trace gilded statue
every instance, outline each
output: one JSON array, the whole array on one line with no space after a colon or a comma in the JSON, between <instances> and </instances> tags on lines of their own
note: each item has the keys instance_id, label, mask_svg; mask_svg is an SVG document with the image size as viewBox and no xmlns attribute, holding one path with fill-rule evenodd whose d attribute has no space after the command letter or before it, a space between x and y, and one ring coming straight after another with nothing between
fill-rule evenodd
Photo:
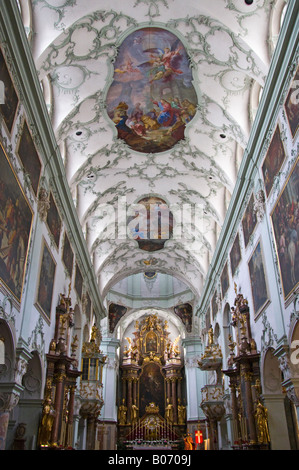
<instances>
[{"instance_id":1,"label":"gilded statue","mask_svg":"<svg viewBox=\"0 0 299 470\"><path fill-rule=\"evenodd\" d=\"M181 404L181 400L179 398L178 400L178 424L180 425L184 425L186 421L186 408L185 406Z\"/></svg>"},{"instance_id":2,"label":"gilded statue","mask_svg":"<svg viewBox=\"0 0 299 470\"><path fill-rule=\"evenodd\" d=\"M129 358L131 358L132 348L132 339L129 337L124 338L127 340L129 344L124 350L124 354Z\"/></svg>"},{"instance_id":3,"label":"gilded statue","mask_svg":"<svg viewBox=\"0 0 299 470\"><path fill-rule=\"evenodd\" d=\"M131 422L133 425L137 423L138 419L138 416L139 410L136 404L136 400L135 400L131 408Z\"/></svg>"},{"instance_id":4,"label":"gilded statue","mask_svg":"<svg viewBox=\"0 0 299 470\"><path fill-rule=\"evenodd\" d=\"M267 417L268 413L266 408L264 407L260 401L258 401L258 402L255 414L256 418L257 428L258 438L258 442L261 444L269 444L270 440Z\"/></svg>"},{"instance_id":5,"label":"gilded statue","mask_svg":"<svg viewBox=\"0 0 299 470\"><path fill-rule=\"evenodd\" d=\"M42 418L39 433L39 445L42 446L49 446L51 441L51 433L54 420L55 416L55 412L53 407L52 402L50 397L46 397L44 403L42 413Z\"/></svg>"},{"instance_id":6,"label":"gilded statue","mask_svg":"<svg viewBox=\"0 0 299 470\"><path fill-rule=\"evenodd\" d=\"M211 326L210 329L208 331L208 344L211 345L214 343L214 336L213 329Z\"/></svg>"},{"instance_id":7,"label":"gilded statue","mask_svg":"<svg viewBox=\"0 0 299 470\"><path fill-rule=\"evenodd\" d=\"M184 450L194 450L195 447L193 439L190 433L188 432L186 436L184 438L185 445Z\"/></svg>"},{"instance_id":8,"label":"gilded statue","mask_svg":"<svg viewBox=\"0 0 299 470\"><path fill-rule=\"evenodd\" d=\"M118 423L121 425L125 425L126 423L127 411L127 407L125 405L125 399L122 400L122 405L119 406L118 411Z\"/></svg>"},{"instance_id":9,"label":"gilded statue","mask_svg":"<svg viewBox=\"0 0 299 470\"><path fill-rule=\"evenodd\" d=\"M170 403L168 397L167 399L167 405L165 409L165 418L168 423L172 423L173 421L173 405Z\"/></svg>"},{"instance_id":10,"label":"gilded statue","mask_svg":"<svg viewBox=\"0 0 299 470\"><path fill-rule=\"evenodd\" d=\"M95 342L97 338L98 330L98 329L95 324L92 326L91 333L90 342Z\"/></svg>"}]
</instances>

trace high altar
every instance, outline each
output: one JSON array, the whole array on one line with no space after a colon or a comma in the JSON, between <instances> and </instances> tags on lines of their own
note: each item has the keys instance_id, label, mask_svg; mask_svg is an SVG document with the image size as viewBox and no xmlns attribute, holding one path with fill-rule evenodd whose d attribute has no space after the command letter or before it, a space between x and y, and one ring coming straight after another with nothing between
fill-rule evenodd
<instances>
[{"instance_id":1,"label":"high altar","mask_svg":"<svg viewBox=\"0 0 299 470\"><path fill-rule=\"evenodd\" d=\"M118 431L119 439L132 445L137 442L140 446L144 441L162 445L171 448L175 447L186 429L186 409L184 405L182 385L183 371L183 365L180 347L180 336L171 341L167 321L160 320L157 315L153 314L140 321L136 321L132 339L126 336L127 344L123 351L121 366L121 377L122 387L118 410Z\"/></svg>"}]
</instances>

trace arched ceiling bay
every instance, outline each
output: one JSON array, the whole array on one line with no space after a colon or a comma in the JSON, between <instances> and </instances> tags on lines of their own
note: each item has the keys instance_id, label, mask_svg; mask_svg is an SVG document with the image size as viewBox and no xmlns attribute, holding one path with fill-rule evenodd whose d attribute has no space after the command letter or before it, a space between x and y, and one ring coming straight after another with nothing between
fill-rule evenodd
<instances>
[{"instance_id":1,"label":"arched ceiling bay","mask_svg":"<svg viewBox=\"0 0 299 470\"><path fill-rule=\"evenodd\" d=\"M105 296L110 288L122 278L147 269L151 263L156 271L177 276L188 284L194 293L199 297L213 255L234 187L243 152L246 147L252 123L251 95L253 87L263 87L270 63L269 40L269 22L274 2L267 0L127 0L123 2L112 0L30 0L20 3L28 38L65 168L67 179L98 280L100 294ZM184 46L192 73L192 82L197 98L195 114L186 126L184 138L167 151L145 153L134 150L118 136L115 124L107 114L107 93L116 75L114 68L123 41L133 33L138 40L138 30L152 27L161 28L176 36ZM183 236L168 240L161 250L153 252L140 249L137 241L124 232L127 220L119 206L128 208L148 196L160 197L173 211L178 208L198 208L200 215L195 216Z\"/></svg>"}]
</instances>

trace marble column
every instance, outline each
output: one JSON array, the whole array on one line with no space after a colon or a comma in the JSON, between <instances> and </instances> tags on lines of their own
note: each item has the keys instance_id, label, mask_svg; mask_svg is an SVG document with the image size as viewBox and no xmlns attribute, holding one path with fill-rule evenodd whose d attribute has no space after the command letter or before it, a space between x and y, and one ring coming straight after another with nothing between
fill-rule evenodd
<instances>
[{"instance_id":1,"label":"marble column","mask_svg":"<svg viewBox=\"0 0 299 470\"><path fill-rule=\"evenodd\" d=\"M177 424L178 420L177 405L177 388L176 390L177 384L177 379L176 377L172 377L171 379L172 389L172 396L173 414L173 423L176 424Z\"/></svg>"},{"instance_id":2,"label":"marble column","mask_svg":"<svg viewBox=\"0 0 299 470\"><path fill-rule=\"evenodd\" d=\"M103 368L103 396L104 404L101 413L101 420L106 421L117 423L116 391L118 379L118 372L119 372L117 359L117 349L119 348L120 344L119 340L112 338L103 338L101 344L101 349L103 353L107 358ZM127 383L123 382L123 386L125 387Z\"/></svg>"},{"instance_id":3,"label":"marble column","mask_svg":"<svg viewBox=\"0 0 299 470\"><path fill-rule=\"evenodd\" d=\"M133 380L130 376L127 380L128 386L127 407L128 409L127 412L127 424L130 424L131 422L131 416L132 398L132 388Z\"/></svg>"},{"instance_id":4,"label":"marble column","mask_svg":"<svg viewBox=\"0 0 299 470\"><path fill-rule=\"evenodd\" d=\"M284 401L286 397L282 394L263 394L263 401L264 405L267 409L268 413L268 421L269 431L271 442L271 450L290 450L290 443L288 430L288 426L286 418Z\"/></svg>"},{"instance_id":5,"label":"marble column","mask_svg":"<svg viewBox=\"0 0 299 470\"><path fill-rule=\"evenodd\" d=\"M86 443L86 450L94 450L95 448L96 428L96 416L95 416L91 414L87 416L87 424Z\"/></svg>"},{"instance_id":6,"label":"marble column","mask_svg":"<svg viewBox=\"0 0 299 470\"><path fill-rule=\"evenodd\" d=\"M11 410L18 404L20 394L23 390L23 388L17 384L7 384L3 383L0 387L0 401L1 405L0 410L0 450L5 450L6 444L6 440L10 414Z\"/></svg>"}]
</instances>

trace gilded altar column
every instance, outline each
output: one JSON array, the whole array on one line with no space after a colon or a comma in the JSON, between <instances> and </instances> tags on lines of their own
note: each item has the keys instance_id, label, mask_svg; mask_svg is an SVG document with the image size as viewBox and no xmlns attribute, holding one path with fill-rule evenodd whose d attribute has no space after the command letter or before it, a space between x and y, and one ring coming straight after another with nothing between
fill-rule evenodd
<instances>
[{"instance_id":1,"label":"gilded altar column","mask_svg":"<svg viewBox=\"0 0 299 470\"><path fill-rule=\"evenodd\" d=\"M177 424L178 420L177 407L177 379L176 377L172 377L171 379L172 389L172 396L173 414L173 420L174 424Z\"/></svg>"},{"instance_id":2,"label":"gilded altar column","mask_svg":"<svg viewBox=\"0 0 299 470\"><path fill-rule=\"evenodd\" d=\"M54 402L55 416L52 431L52 443L57 444L58 439L58 435L61 422L62 406L63 399L64 395L64 387L65 373L65 369L63 365L57 375L56 373L55 380L56 389L55 394L55 404Z\"/></svg>"},{"instance_id":3,"label":"gilded altar column","mask_svg":"<svg viewBox=\"0 0 299 470\"><path fill-rule=\"evenodd\" d=\"M132 398L132 387L133 379L132 377L128 377L127 381L128 385L128 389L127 404L127 409L128 407L127 414L127 424L130 424L131 422L131 416Z\"/></svg>"},{"instance_id":4,"label":"gilded altar column","mask_svg":"<svg viewBox=\"0 0 299 470\"><path fill-rule=\"evenodd\" d=\"M125 399L125 403L127 399L127 381L125 376L123 376L122 379L122 398Z\"/></svg>"},{"instance_id":5,"label":"gilded altar column","mask_svg":"<svg viewBox=\"0 0 299 470\"><path fill-rule=\"evenodd\" d=\"M234 441L238 441L241 436L240 425L238 417L238 405L236 393L236 384L231 380L229 387L230 389L231 403L233 422L233 433Z\"/></svg>"},{"instance_id":6,"label":"gilded altar column","mask_svg":"<svg viewBox=\"0 0 299 470\"><path fill-rule=\"evenodd\" d=\"M171 380L168 378L166 378L166 382L167 394L166 399L167 397L170 401L171 397Z\"/></svg>"},{"instance_id":7,"label":"gilded altar column","mask_svg":"<svg viewBox=\"0 0 299 470\"><path fill-rule=\"evenodd\" d=\"M249 436L251 443L256 443L257 441L256 427L255 425L254 410L252 396L251 384L252 378L252 372L248 371L248 366L245 364L241 364L241 377L244 381L245 388L246 404L246 414L248 425Z\"/></svg>"},{"instance_id":8,"label":"gilded altar column","mask_svg":"<svg viewBox=\"0 0 299 470\"><path fill-rule=\"evenodd\" d=\"M66 446L71 447L73 446L73 435L74 431L73 429L74 417L74 413L75 395L76 385L71 385L70 388L69 405L68 409L69 413L68 416L67 431L66 442Z\"/></svg>"},{"instance_id":9,"label":"gilded altar column","mask_svg":"<svg viewBox=\"0 0 299 470\"><path fill-rule=\"evenodd\" d=\"M182 401L182 377L178 377L177 382L177 399L181 401Z\"/></svg>"},{"instance_id":10,"label":"gilded altar column","mask_svg":"<svg viewBox=\"0 0 299 470\"><path fill-rule=\"evenodd\" d=\"M137 393L138 380L139 380L138 378L134 378L133 381L133 403L137 403L138 402L137 397L138 394Z\"/></svg>"}]
</instances>

